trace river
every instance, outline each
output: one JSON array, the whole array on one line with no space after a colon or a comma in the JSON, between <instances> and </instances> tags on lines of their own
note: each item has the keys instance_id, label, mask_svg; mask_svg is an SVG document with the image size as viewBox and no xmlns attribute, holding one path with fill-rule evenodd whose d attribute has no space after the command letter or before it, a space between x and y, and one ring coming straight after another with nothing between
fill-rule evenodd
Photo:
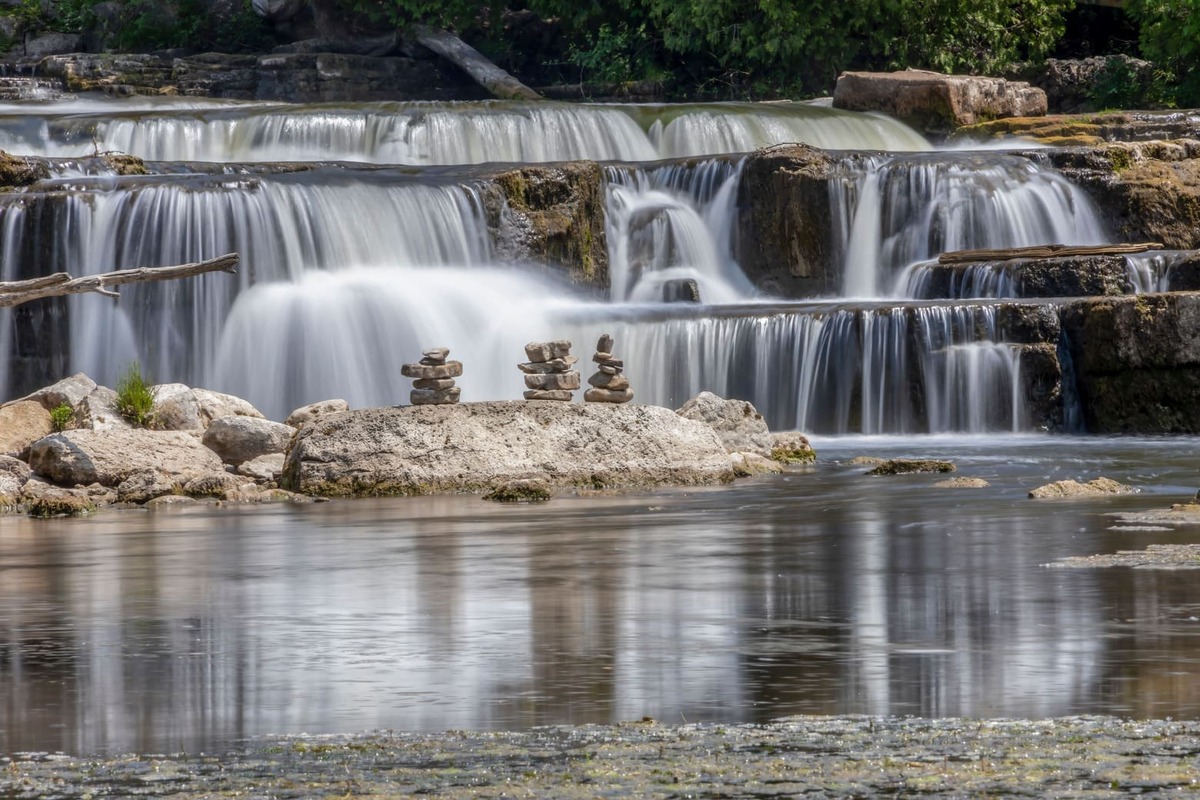
<instances>
[{"instance_id":1,"label":"river","mask_svg":"<svg viewBox=\"0 0 1200 800\"><path fill-rule=\"evenodd\" d=\"M544 505L497 506L471 496L345 501L320 504L105 512L88 519L41 521L9 516L0 527L0 752L210 752L257 735L307 732L489 730L626 720L757 722L792 714L893 714L932 717L1034 717L1097 713L1139 717L1196 717L1200 703L1200 587L1192 570L1077 570L1044 567L1059 558L1189 540L1195 532L1124 523L1111 512L1166 508L1195 494L1194 438L1005 437L833 437L816 439L816 466L717 488L559 497ZM961 476L986 478L986 489L934 489L939 476L869 477L849 460L856 455L952 457ZM1028 490L1049 480L1102 475L1138 485L1140 494L1083 501L1029 501Z\"/></svg>"}]
</instances>

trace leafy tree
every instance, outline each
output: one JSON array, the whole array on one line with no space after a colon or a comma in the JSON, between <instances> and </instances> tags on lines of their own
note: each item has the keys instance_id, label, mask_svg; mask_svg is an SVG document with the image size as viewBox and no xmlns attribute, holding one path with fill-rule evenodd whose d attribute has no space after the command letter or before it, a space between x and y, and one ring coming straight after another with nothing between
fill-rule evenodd
<instances>
[{"instance_id":1,"label":"leafy tree","mask_svg":"<svg viewBox=\"0 0 1200 800\"><path fill-rule=\"evenodd\" d=\"M1169 88L1171 96L1167 98L1183 106L1200 107L1200 0L1133 0L1127 10L1140 26L1139 42L1143 55L1165 73L1162 77L1172 84Z\"/></svg>"}]
</instances>

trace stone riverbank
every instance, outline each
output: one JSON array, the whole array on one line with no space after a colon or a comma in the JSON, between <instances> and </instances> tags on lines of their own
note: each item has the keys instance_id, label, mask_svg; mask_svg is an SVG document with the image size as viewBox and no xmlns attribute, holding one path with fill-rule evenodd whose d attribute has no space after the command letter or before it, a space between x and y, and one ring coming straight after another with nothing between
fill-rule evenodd
<instances>
[{"instance_id":1,"label":"stone riverbank","mask_svg":"<svg viewBox=\"0 0 1200 800\"><path fill-rule=\"evenodd\" d=\"M261 797L284 798L431 796L453 798L507 797L572 798L614 797L677 798L916 795L956 797L981 796L1121 797L1198 791L1200 722L1161 720L1130 721L1111 717L1088 716L1038 720L988 720L861 717L796 717L761 725L659 724L650 720L602 726L548 727L518 732L417 734L392 732L357 735L267 737L224 754L127 755L102 759L26 753L0 760L0 798L165 797Z\"/></svg>"}]
</instances>

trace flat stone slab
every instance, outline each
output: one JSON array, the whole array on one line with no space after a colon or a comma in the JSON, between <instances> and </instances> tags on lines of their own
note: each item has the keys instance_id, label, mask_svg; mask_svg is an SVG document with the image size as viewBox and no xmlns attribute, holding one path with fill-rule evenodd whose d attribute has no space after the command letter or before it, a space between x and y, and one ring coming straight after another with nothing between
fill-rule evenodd
<instances>
[{"instance_id":1,"label":"flat stone slab","mask_svg":"<svg viewBox=\"0 0 1200 800\"><path fill-rule=\"evenodd\" d=\"M319 496L371 496L486 491L503 480L542 479L552 486L576 486L592 488L711 484L733 479L731 462L715 431L709 425L680 417L669 409L644 405L605 405L536 401L495 401L465 404L355 410L322 417L321 424L303 427L291 444L281 482L283 488Z\"/></svg>"},{"instance_id":2,"label":"flat stone slab","mask_svg":"<svg viewBox=\"0 0 1200 800\"><path fill-rule=\"evenodd\" d=\"M1194 788L1196 751L1200 750L1200 722L1087 716L1037 720L933 719L869 716L837 717L812 716L749 725L711 724L661 725L649 719L612 725L544 726L525 731L276 736L252 740L225 754L125 755L108 758L83 758L62 754L22 753L1 760L0 797L170 797L182 800L217 797L342 797L350 790L355 796L466 798L499 796L573 798L615 797L668 798L923 797L1058 797L1187 796Z\"/></svg>"},{"instance_id":3,"label":"flat stone slab","mask_svg":"<svg viewBox=\"0 0 1200 800\"><path fill-rule=\"evenodd\" d=\"M991 77L950 75L918 70L891 73L847 72L838 77L833 99L833 107L856 111L879 111L894 117L922 131L933 133L945 133L963 126L1000 118L1044 116L1047 112L1047 100L1045 92L1026 83Z\"/></svg>"}]
</instances>

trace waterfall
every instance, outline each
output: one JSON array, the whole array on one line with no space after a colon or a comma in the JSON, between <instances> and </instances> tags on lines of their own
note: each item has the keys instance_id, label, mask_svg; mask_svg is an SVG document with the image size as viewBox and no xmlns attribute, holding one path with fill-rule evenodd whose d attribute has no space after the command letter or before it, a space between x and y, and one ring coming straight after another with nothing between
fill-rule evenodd
<instances>
[{"instance_id":1,"label":"waterfall","mask_svg":"<svg viewBox=\"0 0 1200 800\"><path fill-rule=\"evenodd\" d=\"M906 126L880 115L858 114L801 103L752 103L663 106L509 102L439 103L425 102L295 106L225 102L199 103L193 99L177 104L106 105L90 101L81 105L55 104L39 115L37 107L0 108L0 149L16 154L78 157L112 149L149 160L178 162L355 161L383 164L434 165L582 160L633 161L745 152L783 142L805 142L819 146L868 149L927 150L930 144Z\"/></svg>"},{"instance_id":2,"label":"waterfall","mask_svg":"<svg viewBox=\"0 0 1200 800\"><path fill-rule=\"evenodd\" d=\"M849 159L842 167L853 177L830 183L830 197L844 254L844 297L912 297L905 270L913 264L928 260L945 251L1026 246L1055 243L1101 244L1109 237L1091 200L1060 175L1021 157L993 153L981 154L940 153L935 157L868 156Z\"/></svg>"}]
</instances>

